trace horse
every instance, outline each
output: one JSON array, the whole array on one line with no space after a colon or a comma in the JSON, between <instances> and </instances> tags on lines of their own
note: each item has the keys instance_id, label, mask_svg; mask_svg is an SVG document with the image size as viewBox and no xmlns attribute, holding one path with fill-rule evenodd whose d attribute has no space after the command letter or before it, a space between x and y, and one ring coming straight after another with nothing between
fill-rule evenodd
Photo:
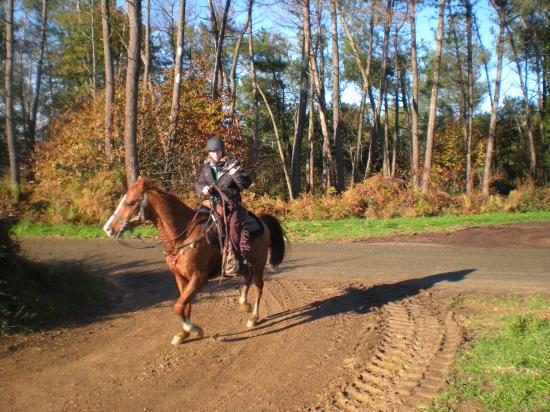
<instances>
[{"instance_id":1,"label":"horse","mask_svg":"<svg viewBox=\"0 0 550 412\"><path fill-rule=\"evenodd\" d=\"M181 320L183 330L175 335L171 341L172 345L179 345L189 337L200 338L204 336L203 328L191 322L191 302L204 285L217 273L221 266L221 249L219 243L211 240L207 230L212 217L204 218L205 214L200 209L194 210L181 201L178 197L151 184L140 175L122 198L113 214L102 228L109 237L119 239L127 229L149 221L155 225L165 249L164 254L166 262L176 281L180 296L174 305L174 312ZM247 321L247 328L254 328L259 320L259 306L262 295L264 283L263 276L269 253L269 263L274 267L280 266L285 256L286 244L285 232L277 218L267 214L259 214L257 219L263 230L257 237L250 237L249 270L244 273L244 284L240 292L239 304L242 311L252 313ZM246 298L252 281L255 287L255 297L253 310Z\"/></svg>"}]
</instances>

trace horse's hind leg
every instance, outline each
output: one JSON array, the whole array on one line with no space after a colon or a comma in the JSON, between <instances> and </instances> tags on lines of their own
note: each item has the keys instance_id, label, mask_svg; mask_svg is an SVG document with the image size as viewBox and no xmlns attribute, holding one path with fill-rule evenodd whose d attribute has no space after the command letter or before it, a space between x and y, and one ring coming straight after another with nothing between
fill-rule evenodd
<instances>
[{"instance_id":1,"label":"horse's hind leg","mask_svg":"<svg viewBox=\"0 0 550 412\"><path fill-rule=\"evenodd\" d=\"M251 282L252 282L252 276L249 272L245 277L245 283L241 289L241 292L239 300L239 304L240 310L244 312L249 313L253 310L252 309L251 305L247 302L247 296Z\"/></svg>"},{"instance_id":2,"label":"horse's hind leg","mask_svg":"<svg viewBox=\"0 0 550 412\"><path fill-rule=\"evenodd\" d=\"M252 314L247 323L247 328L251 328L255 327L258 321L259 317L259 306L263 291L264 282L263 277L263 272L259 272L254 274L253 278L255 287L255 299L254 306Z\"/></svg>"}]
</instances>

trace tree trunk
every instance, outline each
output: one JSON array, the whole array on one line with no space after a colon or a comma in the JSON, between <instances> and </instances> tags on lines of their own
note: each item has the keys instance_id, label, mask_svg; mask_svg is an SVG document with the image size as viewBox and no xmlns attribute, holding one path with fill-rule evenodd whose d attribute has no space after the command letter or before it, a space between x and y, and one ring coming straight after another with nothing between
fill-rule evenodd
<instances>
[{"instance_id":1,"label":"tree trunk","mask_svg":"<svg viewBox=\"0 0 550 412\"><path fill-rule=\"evenodd\" d=\"M486 81L488 93L489 95L489 99L492 103L493 99L492 90L491 88L489 72L488 64L486 59L484 59L483 62ZM484 50L482 39L477 22L476 14L472 13L472 20L473 26L475 26L476 33L480 46L481 49Z\"/></svg>"},{"instance_id":2,"label":"tree trunk","mask_svg":"<svg viewBox=\"0 0 550 412\"><path fill-rule=\"evenodd\" d=\"M342 192L344 189L345 179L344 174L343 151L342 146L340 108L340 93L339 74L340 70L339 63L339 49L336 4L336 0L330 0L331 28L332 36L332 95L333 117L333 139L335 147L336 165L336 175L337 180L336 185L337 192Z\"/></svg>"},{"instance_id":3,"label":"tree trunk","mask_svg":"<svg viewBox=\"0 0 550 412\"><path fill-rule=\"evenodd\" d=\"M234 118L236 110L236 70L242 42L244 35L247 30L251 20L251 12L248 16L242 31L241 32L235 46L233 56L232 63L229 76L230 82L231 106L231 117Z\"/></svg>"},{"instance_id":4,"label":"tree trunk","mask_svg":"<svg viewBox=\"0 0 550 412\"><path fill-rule=\"evenodd\" d=\"M367 54L367 60L366 67L363 65L359 51L355 41L352 36L349 28L343 16L339 2L336 0L336 4L340 10L341 21L348 39L352 48L355 60L360 70L363 81L363 86L366 90L368 95L372 112L375 118L376 106L374 99L370 82L370 72L373 49L374 29L376 18L375 7L378 1L374 0L372 4L370 21L369 26L369 42ZM368 150L368 154L364 178L366 179L370 174L372 163L373 144L377 132L375 123L373 123L370 128L370 135L371 137Z\"/></svg>"},{"instance_id":5,"label":"tree trunk","mask_svg":"<svg viewBox=\"0 0 550 412\"><path fill-rule=\"evenodd\" d=\"M102 20L104 57L105 75L105 116L104 131L105 137L105 153L109 162L111 162L113 158L113 131L114 109L114 84L113 67L110 36L110 21L108 0L101 0Z\"/></svg>"},{"instance_id":6,"label":"tree trunk","mask_svg":"<svg viewBox=\"0 0 550 412\"><path fill-rule=\"evenodd\" d=\"M389 154L389 124L388 101L388 94L389 93L385 92L383 97L384 103L384 131L382 144L383 154L383 162L382 171L384 177L390 177L391 175L390 163Z\"/></svg>"},{"instance_id":7,"label":"tree trunk","mask_svg":"<svg viewBox=\"0 0 550 412\"><path fill-rule=\"evenodd\" d=\"M395 177L396 173L397 163L397 152L399 129L399 88L400 80L398 40L398 31L396 27L394 34L394 47L395 51L394 62L394 95L395 107L394 130L393 136L392 155L391 176Z\"/></svg>"},{"instance_id":8,"label":"tree trunk","mask_svg":"<svg viewBox=\"0 0 550 412\"><path fill-rule=\"evenodd\" d=\"M37 115L40 96L41 91L42 75L43 60L45 48L47 20L47 0L42 0L41 22L40 37L40 49L36 72L35 83L29 128L28 133L28 140L30 145L29 150L32 151L35 142L36 126Z\"/></svg>"},{"instance_id":9,"label":"tree trunk","mask_svg":"<svg viewBox=\"0 0 550 412\"><path fill-rule=\"evenodd\" d=\"M129 23L128 63L126 79L125 125L124 145L125 147L125 161L126 175L129 185L136 180L139 173L139 165L136 140L137 122L137 104L139 91L140 51L141 29L141 1L135 0L126 0Z\"/></svg>"},{"instance_id":10,"label":"tree trunk","mask_svg":"<svg viewBox=\"0 0 550 412\"><path fill-rule=\"evenodd\" d=\"M533 130L533 123L532 118L533 118L531 106L529 102L527 86L528 81L527 76L527 69L525 79L524 79L521 72L521 67L517 50L514 40L514 37L509 26L507 28L510 43L512 48L514 60L518 74L526 113L527 132L529 145L530 163L529 174L532 179L536 179L536 168L537 164L535 140Z\"/></svg>"},{"instance_id":11,"label":"tree trunk","mask_svg":"<svg viewBox=\"0 0 550 412\"><path fill-rule=\"evenodd\" d=\"M250 74L253 88L252 99L254 117L253 128L253 133L251 153L251 157L252 161L256 161L258 159L259 133L258 129L259 125L259 116L258 93L258 89L255 64L254 43L253 34L252 9L254 0L249 0L248 8L249 30L249 46L250 68Z\"/></svg>"},{"instance_id":12,"label":"tree trunk","mask_svg":"<svg viewBox=\"0 0 550 412\"><path fill-rule=\"evenodd\" d=\"M430 104L428 125L425 156L424 170L422 184L422 193L427 194L429 190L431 181L431 174L432 160L434 141L437 102L439 87L439 82L441 55L443 36L444 20L445 4L445 0L440 0L438 27L436 42L435 57L433 81Z\"/></svg>"},{"instance_id":13,"label":"tree trunk","mask_svg":"<svg viewBox=\"0 0 550 412\"><path fill-rule=\"evenodd\" d=\"M329 133L327 122L325 97L324 82L324 60L323 55L324 47L321 34L322 28L320 12L320 6L318 1L317 6L317 20L319 36L319 50L318 50L320 61L319 67L312 47L310 47L310 67L312 71L316 94L317 96L319 117L323 139L323 148L324 160L323 164L326 171L326 185L325 189L327 189L335 184L334 162L331 149ZM309 42L311 46L311 31L305 33L309 38Z\"/></svg>"},{"instance_id":14,"label":"tree trunk","mask_svg":"<svg viewBox=\"0 0 550 412\"><path fill-rule=\"evenodd\" d=\"M458 80L460 91L460 99L459 99L461 119L463 128L464 139L466 150L466 177L465 175L467 192L469 192L468 188L471 168L471 153L470 151L471 145L469 141L468 124L469 112L468 103L469 99L467 98L465 81L464 80L463 65L456 25L455 17L452 12L451 3L448 3L449 15L449 22L450 20L449 28L453 37L456 61L456 68L458 75Z\"/></svg>"},{"instance_id":15,"label":"tree trunk","mask_svg":"<svg viewBox=\"0 0 550 412\"><path fill-rule=\"evenodd\" d=\"M410 0L410 19L411 41L411 67L413 83L411 110L411 125L412 153L412 160L411 169L413 185L417 190L420 186L420 176L419 153L419 116L418 111L419 89L417 55L416 38L416 25L415 4L416 0Z\"/></svg>"},{"instance_id":16,"label":"tree trunk","mask_svg":"<svg viewBox=\"0 0 550 412\"><path fill-rule=\"evenodd\" d=\"M377 133L375 134L376 138L380 140L380 134L381 130L380 123L381 110L383 101L386 102L387 96L386 86L388 53L392 14L392 0L388 0L386 4L386 19L384 29L384 35L382 57L382 65L380 75L379 90L374 121ZM383 174L386 178L390 175L389 164L389 148L386 136L386 127L385 127L382 145L383 155ZM387 118L387 111L385 115Z\"/></svg>"},{"instance_id":17,"label":"tree trunk","mask_svg":"<svg viewBox=\"0 0 550 412\"><path fill-rule=\"evenodd\" d=\"M505 24L505 14L504 7L499 7L498 13L499 17L499 31L497 47L497 60L495 86L495 90L493 98L489 130L487 145L483 179L482 191L485 196L489 196L489 191L491 180L491 167L493 155L494 141L494 137L496 126L499 96L500 92L503 52L503 48Z\"/></svg>"},{"instance_id":18,"label":"tree trunk","mask_svg":"<svg viewBox=\"0 0 550 412\"><path fill-rule=\"evenodd\" d=\"M177 34L176 55L174 67L174 74L173 87L168 137L163 181L163 185L167 191L170 188L173 170L174 148L176 133L179 117L181 88L182 80L183 48L184 44L185 11L186 5L186 0L180 0L179 4Z\"/></svg>"},{"instance_id":19,"label":"tree trunk","mask_svg":"<svg viewBox=\"0 0 550 412\"><path fill-rule=\"evenodd\" d=\"M315 130L314 119L314 102L313 95L314 91L313 88L314 86L312 80L309 83L309 97L310 95L309 104L308 129L308 160L306 169L308 189L307 187L307 192L313 193L314 183L314 171L315 167L314 158L314 134ZM312 75L310 72L310 78Z\"/></svg>"},{"instance_id":20,"label":"tree trunk","mask_svg":"<svg viewBox=\"0 0 550 412\"><path fill-rule=\"evenodd\" d=\"M292 151L291 172L291 177L293 196L296 197L301 193L301 155L308 97L308 81L310 45L310 36L305 35L306 32L311 33L310 24L310 9L309 0L301 0L303 16L303 39L302 56L300 74L300 88L299 103L294 138L294 142Z\"/></svg>"},{"instance_id":21,"label":"tree trunk","mask_svg":"<svg viewBox=\"0 0 550 412\"><path fill-rule=\"evenodd\" d=\"M470 0L465 0L466 12L467 51L467 66L468 88L468 92L467 115L468 115L466 155L466 189L467 193L473 192L474 186L474 178L472 168L472 159L473 123L474 95L473 62L472 33L472 5Z\"/></svg>"},{"instance_id":22,"label":"tree trunk","mask_svg":"<svg viewBox=\"0 0 550 412\"><path fill-rule=\"evenodd\" d=\"M14 32L13 22L14 10L14 0L7 0L6 14L5 18L6 36L6 48L5 79L5 109L6 135L10 167L10 180L16 191L17 197L20 187L20 181L19 164L17 154L17 146L14 125L13 103L12 99L13 95L13 89L12 85L13 77L13 54Z\"/></svg>"},{"instance_id":23,"label":"tree trunk","mask_svg":"<svg viewBox=\"0 0 550 412\"><path fill-rule=\"evenodd\" d=\"M144 63L143 83L142 90L147 90L152 96L152 87L150 77L150 65L151 61L150 52L150 0L145 0L145 22L144 26L145 30L145 35L143 49L144 47L143 65ZM146 93L143 94L145 97Z\"/></svg>"},{"instance_id":24,"label":"tree trunk","mask_svg":"<svg viewBox=\"0 0 550 412\"><path fill-rule=\"evenodd\" d=\"M354 153L352 165L351 182L352 186L357 180L358 169L359 161L359 157L362 150L362 140L364 117L365 107L365 103L367 92L366 87L364 82L362 82L362 88L358 119L358 128L357 133L356 148Z\"/></svg>"},{"instance_id":25,"label":"tree trunk","mask_svg":"<svg viewBox=\"0 0 550 412\"><path fill-rule=\"evenodd\" d=\"M267 99L261 88L257 84L257 89L261 96L265 104L271 119L274 131L276 138L278 149L281 160L287 188L289 195L290 200L294 200L291 183L288 171L287 169L285 156L277 126L275 117Z\"/></svg>"},{"instance_id":26,"label":"tree trunk","mask_svg":"<svg viewBox=\"0 0 550 412\"><path fill-rule=\"evenodd\" d=\"M224 12L222 19L221 25L216 43L216 50L214 72L213 76L212 95L212 100L214 101L218 98L219 94L219 90L221 90L223 86L223 79L220 86L218 86L219 80L219 75L221 72L223 45L225 34L225 30L227 22L227 18L231 0L226 0Z\"/></svg>"},{"instance_id":27,"label":"tree trunk","mask_svg":"<svg viewBox=\"0 0 550 412\"><path fill-rule=\"evenodd\" d=\"M97 90L97 67L96 56L95 33L95 4L94 0L91 0L91 35L92 57L92 89L94 96Z\"/></svg>"}]
</instances>

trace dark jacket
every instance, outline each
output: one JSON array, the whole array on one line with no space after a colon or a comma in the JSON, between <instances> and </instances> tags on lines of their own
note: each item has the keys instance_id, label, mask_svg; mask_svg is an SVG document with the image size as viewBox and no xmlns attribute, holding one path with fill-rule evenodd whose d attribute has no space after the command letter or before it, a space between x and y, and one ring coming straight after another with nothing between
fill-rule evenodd
<instances>
[{"instance_id":1,"label":"dark jacket","mask_svg":"<svg viewBox=\"0 0 550 412\"><path fill-rule=\"evenodd\" d=\"M224 158L216 165L209 160L205 161L202 167L201 172L196 184L196 189L199 196L204 196L203 190L205 186L211 186L215 184L224 194L229 201L235 203L241 203L241 198L240 191L249 187L252 183L251 179L246 173L236 159L230 158ZM216 195L214 190L212 195ZM214 178L217 173L217 179Z\"/></svg>"}]
</instances>

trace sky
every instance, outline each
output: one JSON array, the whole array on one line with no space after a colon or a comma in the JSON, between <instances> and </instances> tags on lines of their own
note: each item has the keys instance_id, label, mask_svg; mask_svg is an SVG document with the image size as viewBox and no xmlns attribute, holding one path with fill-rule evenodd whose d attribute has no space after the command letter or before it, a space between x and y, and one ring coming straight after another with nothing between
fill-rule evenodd
<instances>
[{"instance_id":1,"label":"sky","mask_svg":"<svg viewBox=\"0 0 550 412\"><path fill-rule=\"evenodd\" d=\"M256 0L253 17L255 30L264 28L271 32L285 33L290 37L294 39L298 22L288 13L286 5L290 0ZM498 27L495 23L495 13L487 0L478 0L474 10L478 23L483 44L490 54L489 68L492 87L494 90L494 79L496 71L496 65L495 46L497 41ZM435 48L435 34L438 22L437 17L438 12L437 7L417 7L417 44L419 45L423 43L431 49ZM503 66L501 94L501 102L503 96L520 96L521 92L518 84L517 75L510 62L504 59ZM187 0L187 16L193 23L209 20L208 0ZM232 0L233 17L237 23L243 24L246 18L248 0ZM342 98L344 102L358 104L360 97L359 89L351 85L344 85L342 92ZM491 103L487 94L480 107L480 111L490 111ZM118 0L119 5L124 7L124 1ZM214 3L219 2L225 3L225 0L214 0ZM481 81L485 84L485 76ZM152 11L154 21L155 11ZM448 13L447 7L444 12Z\"/></svg>"}]
</instances>

